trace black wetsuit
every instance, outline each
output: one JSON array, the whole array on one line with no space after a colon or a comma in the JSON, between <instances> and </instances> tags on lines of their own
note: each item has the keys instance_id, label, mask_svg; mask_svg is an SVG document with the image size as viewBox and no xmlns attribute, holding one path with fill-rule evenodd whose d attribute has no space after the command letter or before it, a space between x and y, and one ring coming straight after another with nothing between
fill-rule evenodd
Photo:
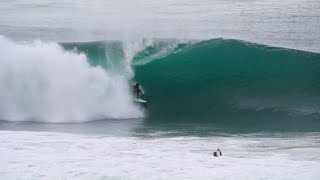
<instances>
[{"instance_id":1,"label":"black wetsuit","mask_svg":"<svg viewBox=\"0 0 320 180\"><path fill-rule=\"evenodd\" d=\"M222 154L220 150L218 148L217 152L215 152L214 151L213 156L218 157L218 156L222 156ZM218 153L219 153L219 154L218 155Z\"/></svg>"},{"instance_id":2,"label":"black wetsuit","mask_svg":"<svg viewBox=\"0 0 320 180\"><path fill-rule=\"evenodd\" d=\"M136 84L134 87L134 91L136 94L138 99L139 99L139 95L143 93L142 92L139 87L139 84Z\"/></svg>"}]
</instances>

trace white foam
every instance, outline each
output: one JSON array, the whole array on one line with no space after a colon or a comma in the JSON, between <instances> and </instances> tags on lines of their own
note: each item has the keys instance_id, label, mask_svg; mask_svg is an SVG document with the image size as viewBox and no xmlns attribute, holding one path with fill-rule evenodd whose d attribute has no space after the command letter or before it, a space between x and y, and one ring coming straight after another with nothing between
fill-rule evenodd
<instances>
[{"instance_id":1,"label":"white foam","mask_svg":"<svg viewBox=\"0 0 320 180\"><path fill-rule=\"evenodd\" d=\"M96 135L81 135L57 133L40 132L0 131L0 174L3 179L17 179L21 178L34 179L106 179L110 178L125 179L319 179L320 175L319 171L320 165L319 135L280 136L256 137L252 136L240 137L182 137L147 139L132 137L112 137ZM218 148L222 150L223 156L218 158L212 156L212 152Z\"/></svg>"},{"instance_id":2,"label":"white foam","mask_svg":"<svg viewBox=\"0 0 320 180\"><path fill-rule=\"evenodd\" d=\"M0 52L1 56L0 63L0 120L17 121L31 120L47 122L80 122L94 120L98 118L135 118L143 116L143 112L133 103L128 82L128 76L117 74L111 74L99 67L91 67L88 63L85 55L64 51L57 43L44 43L40 41L35 41L31 43L19 44L0 36Z\"/></svg>"}]
</instances>

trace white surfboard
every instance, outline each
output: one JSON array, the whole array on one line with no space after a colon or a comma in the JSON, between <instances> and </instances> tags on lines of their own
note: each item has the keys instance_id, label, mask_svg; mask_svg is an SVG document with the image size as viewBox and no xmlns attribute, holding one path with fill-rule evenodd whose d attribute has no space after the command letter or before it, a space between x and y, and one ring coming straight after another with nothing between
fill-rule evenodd
<instances>
[{"instance_id":1,"label":"white surfboard","mask_svg":"<svg viewBox=\"0 0 320 180\"><path fill-rule=\"evenodd\" d=\"M146 103L148 102L140 98L138 99L134 99L135 102L142 103Z\"/></svg>"}]
</instances>

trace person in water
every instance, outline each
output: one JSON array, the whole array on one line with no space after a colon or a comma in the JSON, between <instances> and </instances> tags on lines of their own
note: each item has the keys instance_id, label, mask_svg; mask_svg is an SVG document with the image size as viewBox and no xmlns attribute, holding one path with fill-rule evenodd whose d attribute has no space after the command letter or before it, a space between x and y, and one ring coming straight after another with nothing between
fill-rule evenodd
<instances>
[{"instance_id":1,"label":"person in water","mask_svg":"<svg viewBox=\"0 0 320 180\"><path fill-rule=\"evenodd\" d=\"M221 149L217 149L217 151L213 153L213 156L218 157L218 156L222 156L222 154L220 150Z\"/></svg>"},{"instance_id":2,"label":"person in water","mask_svg":"<svg viewBox=\"0 0 320 180\"><path fill-rule=\"evenodd\" d=\"M142 91L140 89L139 83L135 83L137 84L134 86L134 92L136 93L138 100L141 94L142 96Z\"/></svg>"}]
</instances>

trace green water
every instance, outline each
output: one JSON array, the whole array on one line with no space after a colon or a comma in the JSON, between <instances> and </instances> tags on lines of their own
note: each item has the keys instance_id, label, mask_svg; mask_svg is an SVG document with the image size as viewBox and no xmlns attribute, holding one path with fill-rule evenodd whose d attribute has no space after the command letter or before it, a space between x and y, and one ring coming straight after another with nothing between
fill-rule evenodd
<instances>
[{"instance_id":1,"label":"green water","mask_svg":"<svg viewBox=\"0 0 320 180\"><path fill-rule=\"evenodd\" d=\"M273 47L235 40L215 39L199 42L191 41L178 44L176 40L153 40L157 42L141 49L135 56L132 63L132 67L135 73L131 80L140 82L146 93L144 97L148 102L145 124L151 126L169 128L180 128L182 124L186 126L213 127L233 131L259 131L263 130L282 131L318 131L320 127L320 97L320 54L295 50ZM98 65L103 67L108 71L116 73L123 73L123 67L125 56L125 51L121 42L68 43L62 45L68 50L74 49L87 55L92 65Z\"/></svg>"}]
</instances>

